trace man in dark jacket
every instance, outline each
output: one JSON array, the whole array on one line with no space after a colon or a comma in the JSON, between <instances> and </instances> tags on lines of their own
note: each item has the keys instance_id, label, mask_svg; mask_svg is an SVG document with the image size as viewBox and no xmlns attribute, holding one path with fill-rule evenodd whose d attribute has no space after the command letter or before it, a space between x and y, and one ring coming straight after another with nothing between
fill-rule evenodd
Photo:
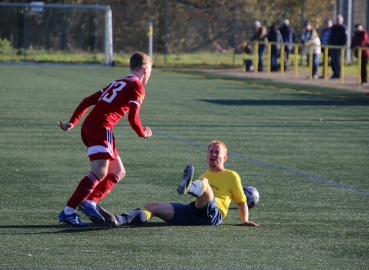
<instances>
[{"instance_id":1,"label":"man in dark jacket","mask_svg":"<svg viewBox=\"0 0 369 270\"><path fill-rule=\"evenodd\" d=\"M279 28L280 34L281 32L282 38L284 43L294 43L296 39L296 33L294 29L289 24L289 20L285 19L283 22L283 25ZM284 56L285 56L284 60L284 64L285 70L287 70L289 66L289 56L292 50L292 45L286 45L285 48L285 52Z\"/></svg>"},{"instance_id":2,"label":"man in dark jacket","mask_svg":"<svg viewBox=\"0 0 369 270\"><path fill-rule=\"evenodd\" d=\"M267 37L267 30L265 26L264 25L263 27L259 21L255 21L254 26L255 31L254 35L251 40L251 41L255 41L259 42L258 51L258 71L263 71L263 55L265 54L266 50L266 45L268 40Z\"/></svg>"},{"instance_id":3,"label":"man in dark jacket","mask_svg":"<svg viewBox=\"0 0 369 270\"><path fill-rule=\"evenodd\" d=\"M367 31L363 29L362 25L360 24L356 24L355 27L355 32L353 38L352 37L351 48L353 50L355 50L355 56L358 57L358 51L355 47L367 47L369 44L369 40ZM365 85L368 83L367 76L367 67L369 55L369 49L365 50L362 50L361 61L361 85Z\"/></svg>"},{"instance_id":4,"label":"man in dark jacket","mask_svg":"<svg viewBox=\"0 0 369 270\"><path fill-rule=\"evenodd\" d=\"M331 34L330 37L329 41L329 45L342 46L346 46L348 37L348 33L347 28L343 23L344 19L343 19L342 15L337 15L337 19L336 24L332 26ZM341 54L341 49L331 49L330 51L331 59L331 63L333 74L331 78L334 79L336 78L340 78Z\"/></svg>"},{"instance_id":5,"label":"man in dark jacket","mask_svg":"<svg viewBox=\"0 0 369 270\"><path fill-rule=\"evenodd\" d=\"M322 31L320 38L322 46L323 45L329 45L329 41L331 33L332 27L332 20L329 18L328 17L325 21L325 27ZM326 58L324 54L326 49L322 48L323 58L323 75L319 78L324 78L324 74L328 74L328 70L326 70L325 60ZM329 58L330 56L328 52L328 56L327 58L329 64Z\"/></svg>"},{"instance_id":6,"label":"man in dark jacket","mask_svg":"<svg viewBox=\"0 0 369 270\"><path fill-rule=\"evenodd\" d=\"M280 52L280 44L272 44L271 47L271 71L278 71L279 69L279 65L277 60L279 56ZM273 42L283 42L282 36L279 30L277 29L276 28L274 23L273 23L268 34L268 41Z\"/></svg>"}]
</instances>

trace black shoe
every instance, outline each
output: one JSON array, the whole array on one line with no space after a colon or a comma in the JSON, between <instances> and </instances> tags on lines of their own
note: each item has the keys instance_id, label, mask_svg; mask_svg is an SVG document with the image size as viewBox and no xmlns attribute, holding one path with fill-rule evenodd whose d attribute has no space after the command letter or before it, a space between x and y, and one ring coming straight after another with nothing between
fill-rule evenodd
<instances>
[{"instance_id":1,"label":"black shoe","mask_svg":"<svg viewBox=\"0 0 369 270\"><path fill-rule=\"evenodd\" d=\"M177 191L180 195L187 194L188 191L192 182L193 177L194 173L194 166L191 164L189 164L185 169L183 173L183 178L177 189Z\"/></svg>"}]
</instances>

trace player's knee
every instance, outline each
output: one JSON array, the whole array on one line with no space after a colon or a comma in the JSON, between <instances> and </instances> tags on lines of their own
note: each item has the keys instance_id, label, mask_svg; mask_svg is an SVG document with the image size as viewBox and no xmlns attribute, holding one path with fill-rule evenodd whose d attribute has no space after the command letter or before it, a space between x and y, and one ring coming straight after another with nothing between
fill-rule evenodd
<instances>
[{"instance_id":1,"label":"player's knee","mask_svg":"<svg viewBox=\"0 0 369 270\"><path fill-rule=\"evenodd\" d=\"M205 184L205 183L208 184L208 179L206 178L200 178L201 181Z\"/></svg>"},{"instance_id":2,"label":"player's knee","mask_svg":"<svg viewBox=\"0 0 369 270\"><path fill-rule=\"evenodd\" d=\"M210 195L208 194L213 194L212 188L211 187L209 183L207 178L203 178L201 179L204 185L204 191L203 195L206 196Z\"/></svg>"},{"instance_id":3,"label":"player's knee","mask_svg":"<svg viewBox=\"0 0 369 270\"><path fill-rule=\"evenodd\" d=\"M155 202L154 203L150 203L145 206L144 208L148 211L152 213L153 215L160 214L163 210L163 203Z\"/></svg>"},{"instance_id":4,"label":"player's knee","mask_svg":"<svg viewBox=\"0 0 369 270\"><path fill-rule=\"evenodd\" d=\"M118 176L119 180L119 181L123 179L126 175L126 171L123 169L119 170L116 174Z\"/></svg>"},{"instance_id":5,"label":"player's knee","mask_svg":"<svg viewBox=\"0 0 369 270\"><path fill-rule=\"evenodd\" d=\"M151 212L157 207L157 203L150 203L146 205L145 206L144 208Z\"/></svg>"},{"instance_id":6,"label":"player's knee","mask_svg":"<svg viewBox=\"0 0 369 270\"><path fill-rule=\"evenodd\" d=\"M101 180L105 178L106 177L108 172L106 171L108 170L101 170L103 169L99 170L92 171L98 178L99 179Z\"/></svg>"}]
</instances>

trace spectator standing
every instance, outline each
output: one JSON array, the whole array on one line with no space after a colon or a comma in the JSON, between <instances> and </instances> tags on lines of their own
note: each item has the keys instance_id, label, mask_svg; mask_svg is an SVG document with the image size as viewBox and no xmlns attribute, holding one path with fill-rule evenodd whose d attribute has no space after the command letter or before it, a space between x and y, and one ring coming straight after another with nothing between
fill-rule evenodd
<instances>
[{"instance_id":1,"label":"spectator standing","mask_svg":"<svg viewBox=\"0 0 369 270\"><path fill-rule=\"evenodd\" d=\"M271 71L278 71L279 69L278 61L277 60L280 54L280 44L272 44L271 47ZM276 28L274 23L273 23L268 34L268 41L271 42L283 42L282 36L279 30L277 29Z\"/></svg>"},{"instance_id":2,"label":"spectator standing","mask_svg":"<svg viewBox=\"0 0 369 270\"><path fill-rule=\"evenodd\" d=\"M254 35L251 40L251 41L255 41L259 42L258 51L258 71L263 71L263 57L266 51L266 45L268 40L267 35L267 30L265 26L262 26L260 22L259 21L255 21L254 26L255 31Z\"/></svg>"},{"instance_id":3,"label":"spectator standing","mask_svg":"<svg viewBox=\"0 0 369 270\"><path fill-rule=\"evenodd\" d=\"M279 28L280 34L281 32L282 38L284 43L289 43L291 44L295 42L296 38L296 33L294 29L289 24L289 20L285 19L283 22L283 25ZM292 45L285 45L284 64L285 71L289 69L289 56L292 50Z\"/></svg>"},{"instance_id":4,"label":"spectator standing","mask_svg":"<svg viewBox=\"0 0 369 270\"><path fill-rule=\"evenodd\" d=\"M328 17L325 21L325 27L322 31L321 36L321 44L324 45L329 45L329 42L332 29L333 21L329 18ZM323 58L323 75L319 78L324 78L324 74L328 73L328 70L325 70L325 66L326 66L324 54L325 53L324 48L322 48ZM328 50L328 63L329 61L330 54Z\"/></svg>"},{"instance_id":5,"label":"spectator standing","mask_svg":"<svg viewBox=\"0 0 369 270\"><path fill-rule=\"evenodd\" d=\"M332 26L331 34L330 36L329 43L330 45L339 46L346 46L348 37L348 33L347 28L343 23L344 19L343 19L342 15L337 15L336 22L336 24ZM341 54L341 49L333 48L330 50L331 62L332 70L333 72L332 79L336 79L340 78Z\"/></svg>"},{"instance_id":6,"label":"spectator standing","mask_svg":"<svg viewBox=\"0 0 369 270\"><path fill-rule=\"evenodd\" d=\"M360 24L356 24L355 26L355 30L354 35L352 39L351 45L351 49L355 51L355 56L358 57L358 51L357 47L368 47L369 41L369 39L367 31L362 28L364 27ZM367 73L367 69L369 54L369 49L365 49L367 50L362 50L361 61L361 85L366 85L368 84Z\"/></svg>"},{"instance_id":7,"label":"spectator standing","mask_svg":"<svg viewBox=\"0 0 369 270\"><path fill-rule=\"evenodd\" d=\"M309 40L311 32L307 31L306 30L306 25L307 23L311 24L309 22L305 22L304 25L304 29L301 34L300 41L301 39L301 44L303 45ZM306 64L309 65L309 56L308 51L306 47L302 47L301 50L302 54L306 55Z\"/></svg>"},{"instance_id":8,"label":"spectator standing","mask_svg":"<svg viewBox=\"0 0 369 270\"><path fill-rule=\"evenodd\" d=\"M305 22L305 35L304 46L313 46L313 53L312 58L313 56L312 63L312 75L314 79L318 79L318 77L317 72L319 64L319 56L321 52L321 48L320 46L321 44L319 36L315 29L313 29L310 22Z\"/></svg>"}]
</instances>

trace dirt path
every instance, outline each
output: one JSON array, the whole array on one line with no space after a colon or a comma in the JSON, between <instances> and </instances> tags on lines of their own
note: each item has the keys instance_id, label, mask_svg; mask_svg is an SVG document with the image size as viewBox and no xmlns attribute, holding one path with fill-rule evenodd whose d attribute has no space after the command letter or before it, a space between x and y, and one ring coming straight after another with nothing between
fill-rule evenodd
<instances>
[{"instance_id":1,"label":"dirt path","mask_svg":"<svg viewBox=\"0 0 369 270\"><path fill-rule=\"evenodd\" d=\"M239 69L208 69L206 70L199 70L202 71L227 75L251 78L263 79L289 83L294 84L300 84L314 86L334 88L360 92L369 94L369 85L363 86L357 84L357 77L349 75L344 76L344 84L341 84L339 79L329 79L326 81L323 79L308 79L308 71L299 71L297 78L294 78L294 72L291 70L286 71L283 76L280 72L271 72L268 75L267 72L260 72L256 73L252 72L246 72Z\"/></svg>"}]
</instances>

